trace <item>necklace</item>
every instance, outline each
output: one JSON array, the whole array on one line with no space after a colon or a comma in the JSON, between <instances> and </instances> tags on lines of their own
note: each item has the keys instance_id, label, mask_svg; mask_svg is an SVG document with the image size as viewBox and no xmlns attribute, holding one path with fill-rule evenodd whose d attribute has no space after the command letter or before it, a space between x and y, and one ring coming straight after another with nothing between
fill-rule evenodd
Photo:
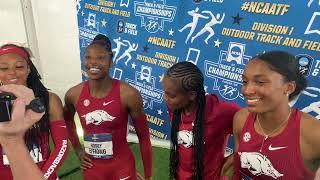
<instances>
[{"instance_id":1,"label":"necklace","mask_svg":"<svg viewBox=\"0 0 320 180\"><path fill-rule=\"evenodd\" d=\"M260 123L259 117L257 113L256 119L258 122L259 128L261 129L264 136L260 149L260 153L261 152L265 141L273 134L276 132L288 121L291 114L291 108L289 112L289 113L286 119L286 120L283 121L278 127L268 134L266 133L265 132Z\"/></svg>"}]
</instances>

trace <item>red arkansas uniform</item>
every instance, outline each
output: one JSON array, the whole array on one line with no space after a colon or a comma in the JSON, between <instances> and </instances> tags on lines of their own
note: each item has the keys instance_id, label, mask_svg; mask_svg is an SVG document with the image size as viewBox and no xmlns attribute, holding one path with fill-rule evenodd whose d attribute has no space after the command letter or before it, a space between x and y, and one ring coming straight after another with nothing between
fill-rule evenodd
<instances>
[{"instance_id":1,"label":"red arkansas uniform","mask_svg":"<svg viewBox=\"0 0 320 180\"><path fill-rule=\"evenodd\" d=\"M224 146L227 135L232 132L233 116L240 108L236 105L231 103L225 102L220 101L216 95L207 95L206 98L205 112L204 133L204 180L214 180L219 179L221 170L223 163L225 146ZM194 171L192 147L193 147L193 134L192 132L194 121L196 118L196 111L189 115L181 114L181 118L178 135L177 134L178 142L179 162L177 172L177 180L192 180L192 176ZM173 115L170 111L170 119L172 119Z\"/></svg>"},{"instance_id":2,"label":"red arkansas uniform","mask_svg":"<svg viewBox=\"0 0 320 180\"><path fill-rule=\"evenodd\" d=\"M281 180L313 180L315 174L308 170L304 164L301 154L299 141L300 135L300 121L302 112L296 109L293 109L288 121L287 127L277 136L267 138L263 143L264 136L257 133L254 128L254 124L256 117L256 113L250 113L243 128L240 136L238 153L235 153L235 174L234 179L240 179L249 180L253 179L266 180L276 179Z\"/></svg>"},{"instance_id":3,"label":"red arkansas uniform","mask_svg":"<svg viewBox=\"0 0 320 180\"><path fill-rule=\"evenodd\" d=\"M96 98L91 96L89 90L89 81L84 83L83 88L76 106L76 110L80 118L80 121L84 131L84 148L86 153L92 157L93 167L88 169L84 170L84 179L107 180L118 180L120 179L135 180L136 178L135 160L127 142L127 133L128 113L121 103L120 96L120 81L116 80L112 80L112 88L106 96L102 98Z\"/></svg>"},{"instance_id":4,"label":"red arkansas uniform","mask_svg":"<svg viewBox=\"0 0 320 180\"><path fill-rule=\"evenodd\" d=\"M41 139L41 143L40 147L34 145L30 150L30 155L39 168L42 172L45 178L45 179L52 180L58 179L56 173L58 169L66 158L68 151L68 146L66 126L64 120L56 120L50 122L50 134L53 140L54 148L52 152L50 152L49 141L49 137L48 133L42 133ZM0 180L9 180L13 179L11 171L9 162L5 154L5 150L0 145Z\"/></svg>"},{"instance_id":5,"label":"red arkansas uniform","mask_svg":"<svg viewBox=\"0 0 320 180\"><path fill-rule=\"evenodd\" d=\"M40 169L41 169L45 162L45 160L49 158L50 154L49 143L49 139L47 135L44 135L43 138L44 141L40 149L35 147L34 148L30 153L31 156L37 164L39 168ZM0 154L1 152L0 161L0 179L6 180L10 180L13 179L10 166L5 155L5 149L4 151L2 147L0 147ZM51 179L56 179L56 176L55 174L53 178Z\"/></svg>"}]
</instances>

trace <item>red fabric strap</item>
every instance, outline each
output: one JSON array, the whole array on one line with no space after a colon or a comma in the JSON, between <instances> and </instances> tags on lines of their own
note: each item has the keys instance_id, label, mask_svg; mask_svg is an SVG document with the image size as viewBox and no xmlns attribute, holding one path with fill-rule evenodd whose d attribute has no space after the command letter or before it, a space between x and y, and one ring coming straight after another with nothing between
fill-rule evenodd
<instances>
[{"instance_id":1,"label":"red fabric strap","mask_svg":"<svg viewBox=\"0 0 320 180\"><path fill-rule=\"evenodd\" d=\"M44 174L45 179L50 179L50 177L54 175L63 162L67 156L68 152L68 145L66 125L64 120L57 120L55 121L51 121L50 124L51 135L54 145L54 150L46 161L44 165L41 169L41 170Z\"/></svg>"},{"instance_id":2,"label":"red fabric strap","mask_svg":"<svg viewBox=\"0 0 320 180\"><path fill-rule=\"evenodd\" d=\"M0 56L3 55L11 53L16 54L17 54L22 57L26 59L30 59L27 57L29 57L28 53L22 48L12 45L6 45L0 48Z\"/></svg>"}]
</instances>

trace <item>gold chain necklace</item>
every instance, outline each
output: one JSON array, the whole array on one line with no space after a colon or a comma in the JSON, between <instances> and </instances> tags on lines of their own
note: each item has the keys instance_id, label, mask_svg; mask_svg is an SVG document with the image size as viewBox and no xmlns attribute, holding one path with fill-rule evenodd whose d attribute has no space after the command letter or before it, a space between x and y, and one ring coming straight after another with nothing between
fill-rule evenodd
<instances>
[{"instance_id":1,"label":"gold chain necklace","mask_svg":"<svg viewBox=\"0 0 320 180\"><path fill-rule=\"evenodd\" d=\"M276 132L288 121L292 111L291 112L291 108L289 112L289 113L286 119L286 120L283 121L278 127L268 134L266 133L265 132L260 123L259 117L257 113L256 119L258 122L258 124L260 128L261 129L264 136L260 149L260 153L261 152L265 141L273 134Z\"/></svg>"}]
</instances>

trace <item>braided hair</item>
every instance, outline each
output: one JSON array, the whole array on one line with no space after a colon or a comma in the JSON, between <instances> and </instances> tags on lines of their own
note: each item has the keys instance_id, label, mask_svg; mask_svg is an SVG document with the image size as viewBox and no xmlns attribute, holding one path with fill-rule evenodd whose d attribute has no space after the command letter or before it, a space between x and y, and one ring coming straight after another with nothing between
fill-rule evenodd
<instances>
[{"instance_id":1,"label":"braided hair","mask_svg":"<svg viewBox=\"0 0 320 180\"><path fill-rule=\"evenodd\" d=\"M29 151L33 149L35 145L36 147L40 148L42 143L46 143L48 139L44 139L43 136L45 134L49 134L50 129L49 112L49 94L48 90L43 84L41 81L41 77L36 68L32 62L30 58L30 54L25 48L12 44L7 44L1 47L2 48L8 46L15 46L20 49L24 51L27 55L26 61L30 69L30 72L27 78L27 87L33 90L35 97L38 97L44 104L46 108L45 113L40 120L31 127L25 134L25 141Z\"/></svg>"},{"instance_id":2,"label":"braided hair","mask_svg":"<svg viewBox=\"0 0 320 180\"><path fill-rule=\"evenodd\" d=\"M204 142L203 138L204 120L204 114L206 101L205 98L205 91L203 87L204 82L204 78L202 73L197 66L190 62L180 62L175 64L167 70L166 75L167 77L174 78L179 80L182 87L186 92L191 91L195 91L197 94L198 105L198 109L196 113L196 118L194 122L193 133L194 136L193 141L193 161L195 169L193 172L193 180L203 180L203 164L204 148L203 146ZM172 145L170 155L170 179L174 179L177 174L177 169L179 160L177 136L181 119L181 113L184 109L178 109L173 111L173 116L171 134L171 139Z\"/></svg>"}]
</instances>

